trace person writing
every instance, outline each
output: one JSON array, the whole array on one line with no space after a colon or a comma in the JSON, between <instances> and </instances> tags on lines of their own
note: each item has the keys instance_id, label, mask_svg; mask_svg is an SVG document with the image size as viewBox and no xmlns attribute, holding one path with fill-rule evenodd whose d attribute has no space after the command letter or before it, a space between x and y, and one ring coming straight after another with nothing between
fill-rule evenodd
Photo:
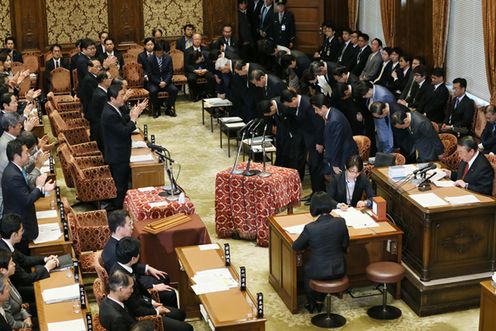
<instances>
[{"instance_id":1,"label":"person writing","mask_svg":"<svg viewBox=\"0 0 496 331\"><path fill-rule=\"evenodd\" d=\"M330 213L333 208L331 199L325 192L321 191L314 194L311 199L310 212L313 217L318 217L315 221L305 225L303 231L291 247L297 251L303 250L309 248L310 255L304 269L304 287L307 298L307 304L304 306L312 313L315 308L320 311L323 305L322 301L325 294L315 292L311 289L309 284L311 279L322 280L329 280L342 278L346 273L346 265L345 256L349 243L349 236L347 227L344 219L331 216Z\"/></svg>"},{"instance_id":2,"label":"person writing","mask_svg":"<svg viewBox=\"0 0 496 331\"><path fill-rule=\"evenodd\" d=\"M338 208L344 210L351 206L359 208L367 207L370 208L372 204L371 200L375 195L371 185L366 175L362 173L363 167L363 162L359 155L352 155L346 160L345 167L345 171L339 174L334 176L334 180L331 181L328 187L327 191L332 203L332 209ZM361 200L365 193L366 200Z\"/></svg>"}]
</instances>

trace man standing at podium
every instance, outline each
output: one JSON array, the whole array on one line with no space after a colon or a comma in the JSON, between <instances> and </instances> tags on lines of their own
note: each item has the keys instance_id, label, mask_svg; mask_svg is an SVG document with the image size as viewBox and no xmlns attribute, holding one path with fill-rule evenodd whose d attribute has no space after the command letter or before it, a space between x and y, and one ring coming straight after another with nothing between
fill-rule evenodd
<instances>
[{"instance_id":1,"label":"man standing at podium","mask_svg":"<svg viewBox=\"0 0 496 331\"><path fill-rule=\"evenodd\" d=\"M477 193L488 195L492 195L492 189L494 174L492 166L483 154L479 153L477 144L473 137L469 136L464 136L458 140L457 147L457 152L461 160L458 169L456 173L446 169L443 169L450 178L455 181L455 186L464 188Z\"/></svg>"}]
</instances>

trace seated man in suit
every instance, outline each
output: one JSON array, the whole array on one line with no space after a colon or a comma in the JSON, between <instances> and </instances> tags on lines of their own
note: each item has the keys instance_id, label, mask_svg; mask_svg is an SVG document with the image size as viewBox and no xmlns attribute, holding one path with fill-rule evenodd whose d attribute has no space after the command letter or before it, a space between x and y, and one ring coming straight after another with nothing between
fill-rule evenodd
<instances>
[{"instance_id":1,"label":"seated man in suit","mask_svg":"<svg viewBox=\"0 0 496 331\"><path fill-rule=\"evenodd\" d=\"M176 49L180 50L184 53L191 47L193 46L193 42L192 37L195 31L195 28L193 24L187 23L189 24L184 25L183 28L183 36L176 40Z\"/></svg>"},{"instance_id":2,"label":"seated man in suit","mask_svg":"<svg viewBox=\"0 0 496 331\"><path fill-rule=\"evenodd\" d=\"M99 308L99 319L102 326L109 331L129 331L137 322L134 316L130 314L126 308L124 303L129 299L133 292L134 284L134 278L128 274L118 270L111 274L108 280L110 293L104 298Z\"/></svg>"},{"instance_id":3,"label":"seated man in suit","mask_svg":"<svg viewBox=\"0 0 496 331\"><path fill-rule=\"evenodd\" d=\"M9 299L10 295L10 285L8 281L8 278L6 277L2 274L0 274L0 330L5 331L10 331L14 330L12 329L4 315L6 315L5 314L2 307L5 302Z\"/></svg>"},{"instance_id":4,"label":"seated man in suit","mask_svg":"<svg viewBox=\"0 0 496 331\"><path fill-rule=\"evenodd\" d=\"M194 34L192 38L192 46L185 53L185 71L188 81L188 85L190 88L192 98L197 101L206 96L213 95L214 83L213 74L207 69L208 55L207 49L201 45L202 37L200 34ZM207 80L207 84L198 84L197 82L199 78L203 78Z\"/></svg>"},{"instance_id":5,"label":"seated man in suit","mask_svg":"<svg viewBox=\"0 0 496 331\"><path fill-rule=\"evenodd\" d=\"M153 112L153 117L156 118L160 116L161 108L161 100L157 98L159 92L164 91L168 93L167 103L166 107L165 114L173 117L177 116L174 109L178 90L172 82L173 70L171 57L165 53L164 49L159 44L155 48L155 56L149 57L147 68L148 87L150 94L150 98L152 102Z\"/></svg>"},{"instance_id":6,"label":"seated man in suit","mask_svg":"<svg viewBox=\"0 0 496 331\"><path fill-rule=\"evenodd\" d=\"M29 251L28 246L29 242L38 236L38 226L34 202L46 193L52 191L55 186L54 181L46 182L47 178L46 174L39 176L36 180L36 186L33 190L27 184L23 167L27 165L29 161L29 153L27 147L17 140L12 140L7 145L7 156L9 163L5 169L3 174L1 183L4 202L3 216L9 213L15 213L21 216L24 229L24 233L21 240L18 244L18 249L27 255Z\"/></svg>"},{"instance_id":7,"label":"seated man in suit","mask_svg":"<svg viewBox=\"0 0 496 331\"><path fill-rule=\"evenodd\" d=\"M401 109L394 112L391 116L391 124L397 129L404 130L408 130L408 134L402 135L402 140L407 140L402 142L404 146L408 145L411 149L405 157L413 162L425 162L436 161L441 158L444 152L444 147L437 133L434 129L430 120L424 115L417 112L408 112L402 109Z\"/></svg>"},{"instance_id":8,"label":"seated man in suit","mask_svg":"<svg viewBox=\"0 0 496 331\"><path fill-rule=\"evenodd\" d=\"M8 278L8 282L10 286L10 295L8 300L4 302L3 307L7 321L11 327L15 329L28 328L33 328L33 321L29 312L28 309L35 310L37 309L32 305L27 308L28 304L23 302L23 298L9 279L15 274L16 265L13 260L11 251L0 250L0 274ZM36 328L38 323L34 323Z\"/></svg>"},{"instance_id":9,"label":"seated man in suit","mask_svg":"<svg viewBox=\"0 0 496 331\"><path fill-rule=\"evenodd\" d=\"M122 68L124 64L124 61L123 56L115 47L113 39L111 37L107 37L105 41L105 52L99 56L98 60L99 59L101 63L104 63L106 59L109 64L115 64L115 65L119 71L119 73L122 73Z\"/></svg>"},{"instance_id":10,"label":"seated man in suit","mask_svg":"<svg viewBox=\"0 0 496 331\"><path fill-rule=\"evenodd\" d=\"M415 109L421 113L425 113L425 109L429 99L429 97L433 89L430 81L427 77L427 68L423 65L418 65L413 69L414 85L411 90L409 98L403 99L399 99L398 103L402 104L412 109Z\"/></svg>"},{"instance_id":11,"label":"seated man in suit","mask_svg":"<svg viewBox=\"0 0 496 331\"><path fill-rule=\"evenodd\" d=\"M108 220L111 236L105 245L102 252L102 257L105 269L109 273L113 265L117 262L115 253L117 245L122 238L132 236L133 228L133 223L126 210L115 210L109 215ZM146 289L153 288L159 292L161 302L169 306L177 307L177 301L176 292L168 285L169 283L168 277L166 272L154 268L148 265L138 263L133 266L134 271L138 276L138 280Z\"/></svg>"},{"instance_id":12,"label":"seated man in suit","mask_svg":"<svg viewBox=\"0 0 496 331\"><path fill-rule=\"evenodd\" d=\"M434 68L431 77L431 82L432 88L426 102L423 112L430 121L437 123L442 123L445 117L445 111L449 97L449 92L444 82L444 70L441 68ZM416 109L420 112L422 110Z\"/></svg>"},{"instance_id":13,"label":"seated man in suit","mask_svg":"<svg viewBox=\"0 0 496 331\"><path fill-rule=\"evenodd\" d=\"M46 91L51 91L51 77L50 73L57 68L61 68L70 69L70 64L66 59L62 57L62 52L60 44L55 44L51 46L51 52L52 58L45 62L45 73Z\"/></svg>"},{"instance_id":14,"label":"seated man in suit","mask_svg":"<svg viewBox=\"0 0 496 331\"><path fill-rule=\"evenodd\" d=\"M469 135L472 133L473 122L475 109L475 104L473 100L466 95L467 80L463 78L455 78L453 81L453 86L454 98L449 108L449 111L439 131L453 133L458 136Z\"/></svg>"},{"instance_id":15,"label":"seated man in suit","mask_svg":"<svg viewBox=\"0 0 496 331\"><path fill-rule=\"evenodd\" d=\"M479 152L477 144L474 138L470 136L465 136L457 140L457 152L461 160L457 172L453 172L447 169L442 170L455 182L455 186L461 187L481 194L490 195L492 194L492 190L494 174L493 168L485 156Z\"/></svg>"},{"instance_id":16,"label":"seated man in suit","mask_svg":"<svg viewBox=\"0 0 496 331\"><path fill-rule=\"evenodd\" d=\"M366 175L362 173L363 167L363 162L359 155L352 155L346 160L345 171L334 177L327 189L327 192L332 202L332 209L338 208L345 211L348 207L354 207L361 208L365 207L370 208L372 205L372 199L375 195L371 184ZM365 194L366 199L362 200L363 195Z\"/></svg>"},{"instance_id":17,"label":"seated man in suit","mask_svg":"<svg viewBox=\"0 0 496 331\"><path fill-rule=\"evenodd\" d=\"M192 331L193 329L189 324L184 322L185 317L185 313L181 310L170 306L166 306L151 299L149 292L138 282L134 282L132 295L124 303L127 309L135 316L157 315L158 314L162 315L163 322L165 330ZM136 238L130 237L125 237L120 240L116 248L116 257L117 263L112 267L110 275L119 270L134 278L134 273L133 266L139 261L140 255L140 243Z\"/></svg>"},{"instance_id":18,"label":"seated man in suit","mask_svg":"<svg viewBox=\"0 0 496 331\"><path fill-rule=\"evenodd\" d=\"M48 278L50 271L54 269L58 266L59 262L56 256L52 255L47 257L39 256L32 256L26 255L14 247L22 240L24 229L20 216L16 214L5 214L0 225L0 233L1 237L0 244L0 249L11 253L16 266L15 271L11 278L12 281L27 300L34 302L33 282L41 279ZM34 271L31 270L34 266Z\"/></svg>"},{"instance_id":19,"label":"seated man in suit","mask_svg":"<svg viewBox=\"0 0 496 331\"><path fill-rule=\"evenodd\" d=\"M487 123L481 135L481 142L479 145L479 149L485 154L491 153L496 154L496 108L492 105L488 105L485 109L485 115Z\"/></svg>"},{"instance_id":20,"label":"seated man in suit","mask_svg":"<svg viewBox=\"0 0 496 331\"><path fill-rule=\"evenodd\" d=\"M5 39L5 47L6 49L9 53L13 62L19 62L23 63L23 61L22 54L18 51L15 48L15 41L14 37L10 36L7 36Z\"/></svg>"}]
</instances>

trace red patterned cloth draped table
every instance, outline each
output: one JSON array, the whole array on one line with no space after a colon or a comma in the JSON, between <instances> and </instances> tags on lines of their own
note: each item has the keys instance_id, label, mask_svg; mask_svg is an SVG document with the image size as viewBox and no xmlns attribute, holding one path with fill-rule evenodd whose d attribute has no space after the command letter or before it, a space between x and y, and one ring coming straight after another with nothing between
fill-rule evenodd
<instances>
[{"instance_id":1,"label":"red patterned cloth draped table","mask_svg":"<svg viewBox=\"0 0 496 331\"><path fill-rule=\"evenodd\" d=\"M128 210L131 217L134 221L153 220L163 218L182 212L188 215L195 214L195 209L193 203L186 197L186 203L182 204L177 201L170 202L164 197L159 196L159 193L163 191L161 187L151 187L147 188L132 189L127 191L126 197L124 203L124 208ZM168 202L167 205L154 205L154 203L162 203Z\"/></svg>"},{"instance_id":2,"label":"red patterned cloth draped table","mask_svg":"<svg viewBox=\"0 0 496 331\"><path fill-rule=\"evenodd\" d=\"M265 178L256 176L230 175L231 167L216 174L215 216L216 232L220 238L232 237L234 233L245 239L256 239L257 245L267 247L269 242L268 217L279 212L284 208L299 203L301 190L301 183L297 170L267 165L265 169L273 175ZM251 163L251 169L262 170L262 164ZM243 169L247 166L245 162L238 165L238 169Z\"/></svg>"}]
</instances>

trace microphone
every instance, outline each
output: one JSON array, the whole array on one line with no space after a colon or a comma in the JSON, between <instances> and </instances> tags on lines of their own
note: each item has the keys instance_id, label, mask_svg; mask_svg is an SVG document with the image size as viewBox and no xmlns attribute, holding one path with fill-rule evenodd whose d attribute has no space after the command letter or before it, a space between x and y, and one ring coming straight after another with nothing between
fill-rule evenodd
<instances>
[{"instance_id":1,"label":"microphone","mask_svg":"<svg viewBox=\"0 0 496 331\"><path fill-rule=\"evenodd\" d=\"M256 131L263 122L264 124L264 120L262 119L258 119L258 122L257 120L256 124L253 125L250 131L252 132L250 133L255 133Z\"/></svg>"},{"instance_id":2,"label":"microphone","mask_svg":"<svg viewBox=\"0 0 496 331\"><path fill-rule=\"evenodd\" d=\"M430 162L425 166L421 168L414 170L412 174L414 175L423 173L429 170L432 170L437 168L436 164L432 162Z\"/></svg>"},{"instance_id":3,"label":"microphone","mask_svg":"<svg viewBox=\"0 0 496 331\"><path fill-rule=\"evenodd\" d=\"M257 118L255 118L251 120L239 131L242 132L243 132L243 131L251 129L251 128L259 119Z\"/></svg>"},{"instance_id":4,"label":"microphone","mask_svg":"<svg viewBox=\"0 0 496 331\"><path fill-rule=\"evenodd\" d=\"M147 145L147 147L155 151L166 152L168 152L168 150L164 147L154 144L150 142L148 142Z\"/></svg>"}]
</instances>

